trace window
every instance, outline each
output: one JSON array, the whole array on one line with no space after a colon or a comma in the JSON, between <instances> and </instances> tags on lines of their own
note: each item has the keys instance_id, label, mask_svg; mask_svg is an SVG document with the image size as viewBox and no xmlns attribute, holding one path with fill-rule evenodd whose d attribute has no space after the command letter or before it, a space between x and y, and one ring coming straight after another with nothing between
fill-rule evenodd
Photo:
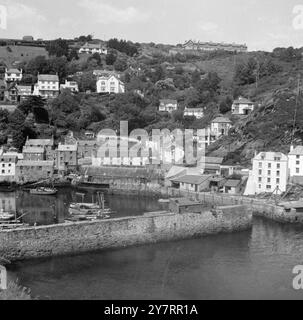
<instances>
[{"instance_id":1,"label":"window","mask_svg":"<svg viewBox=\"0 0 303 320\"><path fill-rule=\"evenodd\" d=\"M260 176L259 178L259 183L263 182L262 181L262 178Z\"/></svg>"},{"instance_id":2,"label":"window","mask_svg":"<svg viewBox=\"0 0 303 320\"><path fill-rule=\"evenodd\" d=\"M300 173L300 169L298 168L296 168L296 173L299 174Z\"/></svg>"},{"instance_id":3,"label":"window","mask_svg":"<svg viewBox=\"0 0 303 320\"><path fill-rule=\"evenodd\" d=\"M270 190L271 189L271 185L267 185L266 188L268 190Z\"/></svg>"},{"instance_id":4,"label":"window","mask_svg":"<svg viewBox=\"0 0 303 320\"><path fill-rule=\"evenodd\" d=\"M268 170L268 175L271 175L271 170Z\"/></svg>"},{"instance_id":5,"label":"window","mask_svg":"<svg viewBox=\"0 0 303 320\"><path fill-rule=\"evenodd\" d=\"M300 159L300 155L296 155L296 159Z\"/></svg>"},{"instance_id":6,"label":"window","mask_svg":"<svg viewBox=\"0 0 303 320\"><path fill-rule=\"evenodd\" d=\"M260 161L259 166L259 168L262 168L262 163Z\"/></svg>"},{"instance_id":7,"label":"window","mask_svg":"<svg viewBox=\"0 0 303 320\"><path fill-rule=\"evenodd\" d=\"M271 163L268 163L268 168L271 168Z\"/></svg>"},{"instance_id":8,"label":"window","mask_svg":"<svg viewBox=\"0 0 303 320\"><path fill-rule=\"evenodd\" d=\"M300 161L296 161L296 165L300 165Z\"/></svg>"},{"instance_id":9,"label":"window","mask_svg":"<svg viewBox=\"0 0 303 320\"><path fill-rule=\"evenodd\" d=\"M280 179L278 178L277 177L276 182L279 186L280 182Z\"/></svg>"},{"instance_id":10,"label":"window","mask_svg":"<svg viewBox=\"0 0 303 320\"><path fill-rule=\"evenodd\" d=\"M269 177L267 180L267 183L271 183L271 179Z\"/></svg>"},{"instance_id":11,"label":"window","mask_svg":"<svg viewBox=\"0 0 303 320\"><path fill-rule=\"evenodd\" d=\"M280 169L280 164L277 164L277 169Z\"/></svg>"},{"instance_id":12,"label":"window","mask_svg":"<svg viewBox=\"0 0 303 320\"><path fill-rule=\"evenodd\" d=\"M259 175L262 175L262 170L259 170Z\"/></svg>"}]
</instances>

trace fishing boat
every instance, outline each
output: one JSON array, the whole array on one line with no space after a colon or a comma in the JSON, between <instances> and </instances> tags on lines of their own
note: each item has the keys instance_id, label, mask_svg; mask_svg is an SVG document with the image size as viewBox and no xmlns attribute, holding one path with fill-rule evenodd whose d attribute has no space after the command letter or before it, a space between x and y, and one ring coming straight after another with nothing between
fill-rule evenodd
<instances>
[{"instance_id":1,"label":"fishing boat","mask_svg":"<svg viewBox=\"0 0 303 320\"><path fill-rule=\"evenodd\" d=\"M6 212L0 212L0 224L2 221L6 222L13 219L15 216L14 214Z\"/></svg>"},{"instance_id":2,"label":"fishing boat","mask_svg":"<svg viewBox=\"0 0 303 320\"><path fill-rule=\"evenodd\" d=\"M99 193L97 194L98 204L94 203L94 199L92 199L92 203L85 203L84 200L84 196L82 193L82 203L74 203L70 204L69 209L69 213L72 217L73 221L89 220L106 219L110 218L110 214L114 213L113 212L110 208L105 208L105 203L104 194Z\"/></svg>"},{"instance_id":3,"label":"fishing boat","mask_svg":"<svg viewBox=\"0 0 303 320\"><path fill-rule=\"evenodd\" d=\"M158 202L161 203L168 203L171 201L168 199L159 199Z\"/></svg>"},{"instance_id":4,"label":"fishing boat","mask_svg":"<svg viewBox=\"0 0 303 320\"><path fill-rule=\"evenodd\" d=\"M29 227L29 224L25 224L20 222L13 221L12 223L1 223L0 226L0 230L8 230L24 228Z\"/></svg>"},{"instance_id":5,"label":"fishing boat","mask_svg":"<svg viewBox=\"0 0 303 320\"><path fill-rule=\"evenodd\" d=\"M0 184L0 192L5 193L10 193L15 191L15 188L12 184L8 183L4 183L6 182Z\"/></svg>"},{"instance_id":6,"label":"fishing boat","mask_svg":"<svg viewBox=\"0 0 303 320\"><path fill-rule=\"evenodd\" d=\"M30 192L31 194L38 195L56 195L58 191L58 190L54 188L50 188L40 187L39 188L31 189Z\"/></svg>"}]
</instances>

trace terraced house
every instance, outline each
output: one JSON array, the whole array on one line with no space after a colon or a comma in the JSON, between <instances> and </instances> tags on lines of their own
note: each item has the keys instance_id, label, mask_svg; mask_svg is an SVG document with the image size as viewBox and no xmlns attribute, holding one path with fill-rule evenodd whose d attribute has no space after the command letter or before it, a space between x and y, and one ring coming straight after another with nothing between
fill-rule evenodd
<instances>
[{"instance_id":1,"label":"terraced house","mask_svg":"<svg viewBox=\"0 0 303 320\"><path fill-rule=\"evenodd\" d=\"M5 153L0 156L0 181L4 181L11 182L15 180L15 177L16 165L18 161L18 157L17 154L13 155L14 154L7 154Z\"/></svg>"},{"instance_id":2,"label":"terraced house","mask_svg":"<svg viewBox=\"0 0 303 320\"><path fill-rule=\"evenodd\" d=\"M17 162L16 169L16 174L15 176L16 182L21 183L35 182L40 180L44 180L53 177L54 171L54 162L52 161L34 161L22 160Z\"/></svg>"}]
</instances>

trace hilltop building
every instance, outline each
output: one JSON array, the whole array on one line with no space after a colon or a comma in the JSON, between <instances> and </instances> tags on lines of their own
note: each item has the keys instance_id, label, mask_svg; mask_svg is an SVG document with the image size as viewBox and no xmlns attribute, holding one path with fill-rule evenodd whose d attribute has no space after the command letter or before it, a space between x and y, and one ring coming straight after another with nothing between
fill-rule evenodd
<instances>
[{"instance_id":1,"label":"hilltop building","mask_svg":"<svg viewBox=\"0 0 303 320\"><path fill-rule=\"evenodd\" d=\"M17 85L17 88L19 99L21 102L25 100L30 96L32 95L32 86L30 85Z\"/></svg>"},{"instance_id":2,"label":"hilltop building","mask_svg":"<svg viewBox=\"0 0 303 320\"><path fill-rule=\"evenodd\" d=\"M8 82L20 82L22 80L23 74L23 70L21 69L22 70L11 68L13 69L6 69L5 72L5 81Z\"/></svg>"},{"instance_id":3,"label":"hilltop building","mask_svg":"<svg viewBox=\"0 0 303 320\"><path fill-rule=\"evenodd\" d=\"M204 116L204 109L202 108L189 108L185 107L184 114L184 116L188 116L195 117L197 119L202 119Z\"/></svg>"},{"instance_id":4,"label":"hilltop building","mask_svg":"<svg viewBox=\"0 0 303 320\"><path fill-rule=\"evenodd\" d=\"M80 55L81 54L85 53L86 54L92 54L97 53L105 55L107 55L108 51L106 46L101 43L97 44L91 43L86 43L86 44L82 46L79 50Z\"/></svg>"},{"instance_id":5,"label":"hilltop building","mask_svg":"<svg viewBox=\"0 0 303 320\"><path fill-rule=\"evenodd\" d=\"M160 99L159 111L161 112L165 112L172 113L172 112L177 110L178 108L178 104L177 100L169 99L162 99L161 101Z\"/></svg>"},{"instance_id":6,"label":"hilltop building","mask_svg":"<svg viewBox=\"0 0 303 320\"><path fill-rule=\"evenodd\" d=\"M211 122L211 126L210 129L213 134L217 139L221 136L229 135L228 134L229 131L232 127L232 123L228 118L221 116L216 118Z\"/></svg>"},{"instance_id":7,"label":"hilltop building","mask_svg":"<svg viewBox=\"0 0 303 320\"><path fill-rule=\"evenodd\" d=\"M98 78L96 86L97 86L97 93L112 93L116 94L125 93L125 87L124 83L120 80L120 78L116 73L112 72L106 72L106 71L101 74L97 76Z\"/></svg>"},{"instance_id":8,"label":"hilltop building","mask_svg":"<svg viewBox=\"0 0 303 320\"><path fill-rule=\"evenodd\" d=\"M238 98L238 99L233 102L232 109L232 114L235 115L247 115L254 111L254 103L248 99L241 97Z\"/></svg>"},{"instance_id":9,"label":"hilltop building","mask_svg":"<svg viewBox=\"0 0 303 320\"><path fill-rule=\"evenodd\" d=\"M61 84L60 87L60 91L67 89L68 89L73 93L78 93L79 91L79 87L77 82L75 81L70 81L66 80L65 83L66 84Z\"/></svg>"},{"instance_id":10,"label":"hilltop building","mask_svg":"<svg viewBox=\"0 0 303 320\"><path fill-rule=\"evenodd\" d=\"M247 48L246 44L226 43L221 42L221 43L208 42L204 42L190 40L186 42L182 45L182 49L186 50L201 51L215 51L222 50L232 52L239 52L237 53L243 52L247 52L248 50L248 46Z\"/></svg>"}]
</instances>

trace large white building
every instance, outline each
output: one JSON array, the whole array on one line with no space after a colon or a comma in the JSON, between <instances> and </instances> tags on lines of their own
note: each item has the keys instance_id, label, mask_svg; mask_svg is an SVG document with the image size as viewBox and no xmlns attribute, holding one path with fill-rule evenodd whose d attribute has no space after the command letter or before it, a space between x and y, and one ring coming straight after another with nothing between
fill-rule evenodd
<instances>
[{"instance_id":1,"label":"large white building","mask_svg":"<svg viewBox=\"0 0 303 320\"><path fill-rule=\"evenodd\" d=\"M288 153L288 160L289 174L291 178L295 178L299 177L303 178L303 146L298 146L294 148L292 145L291 148L289 155Z\"/></svg>"},{"instance_id":2,"label":"large white building","mask_svg":"<svg viewBox=\"0 0 303 320\"><path fill-rule=\"evenodd\" d=\"M247 115L254 111L254 103L251 101L245 98L241 97L239 97L237 101L236 99L233 103L232 108L232 114L235 115Z\"/></svg>"},{"instance_id":3,"label":"large white building","mask_svg":"<svg viewBox=\"0 0 303 320\"><path fill-rule=\"evenodd\" d=\"M251 185L249 194L271 193L280 194L286 191L288 182L289 175L288 164L288 158L285 154L278 152L261 152L252 160L253 166L251 174L249 179L250 187Z\"/></svg>"},{"instance_id":4,"label":"large white building","mask_svg":"<svg viewBox=\"0 0 303 320\"><path fill-rule=\"evenodd\" d=\"M42 97L47 99L50 98L56 98L59 94L59 79L58 75L51 75L39 74L38 77L38 81L34 88L34 95L38 96L42 96Z\"/></svg>"},{"instance_id":5,"label":"large white building","mask_svg":"<svg viewBox=\"0 0 303 320\"><path fill-rule=\"evenodd\" d=\"M125 87L124 83L120 80L118 76L113 73L108 73L98 77L97 84L97 93L112 93L116 94L125 93Z\"/></svg>"}]
</instances>

